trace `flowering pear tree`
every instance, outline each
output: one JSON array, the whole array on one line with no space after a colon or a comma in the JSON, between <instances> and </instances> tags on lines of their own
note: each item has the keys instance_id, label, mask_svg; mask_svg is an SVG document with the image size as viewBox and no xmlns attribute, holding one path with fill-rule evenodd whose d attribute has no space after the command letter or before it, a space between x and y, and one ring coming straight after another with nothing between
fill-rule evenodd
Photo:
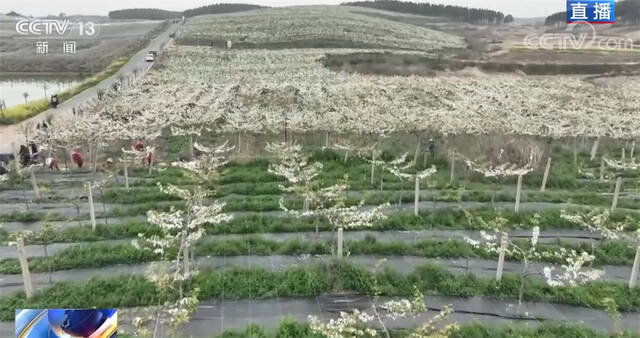
<instances>
[{"instance_id":1,"label":"flowering pear tree","mask_svg":"<svg viewBox=\"0 0 640 338\"><path fill-rule=\"evenodd\" d=\"M383 172L388 171L386 172L390 172L393 170L398 170L397 168L408 166L408 165L404 163L406 159L406 156L397 158L390 160L386 160L376 155L375 159L367 160L368 162L372 164L372 173L375 165L381 168ZM384 187L384 176L382 173L380 176L380 191L383 191ZM377 154L380 155L380 153Z\"/></svg>"},{"instance_id":2,"label":"flowering pear tree","mask_svg":"<svg viewBox=\"0 0 640 338\"><path fill-rule=\"evenodd\" d=\"M309 163L309 157L304 155L302 145L283 143L267 143L266 150L276 156L276 163L270 165L268 171L273 174L284 178L287 182L288 186L280 185L281 189L286 192L295 194L303 199L303 211L309 210L309 203L313 196L314 190L312 186L313 181L320 173L323 167L320 162Z\"/></svg>"},{"instance_id":3,"label":"flowering pear tree","mask_svg":"<svg viewBox=\"0 0 640 338\"><path fill-rule=\"evenodd\" d=\"M384 168L403 181L405 179L413 180L415 182L414 189L414 215L418 216L419 210L420 186L420 181L431 176L437 172L437 169L433 166L427 169L419 170L416 167L415 161L405 163L408 153L404 154L391 162Z\"/></svg>"},{"instance_id":4,"label":"flowering pear tree","mask_svg":"<svg viewBox=\"0 0 640 338\"><path fill-rule=\"evenodd\" d=\"M377 149L377 143L369 145L357 145L344 141L341 143L335 143L331 146L336 150L344 153L344 163L346 164L350 155L353 154L358 157L366 159L371 158L369 159L375 160L375 158L380 153Z\"/></svg>"},{"instance_id":5,"label":"flowering pear tree","mask_svg":"<svg viewBox=\"0 0 640 338\"><path fill-rule=\"evenodd\" d=\"M231 220L232 216L223 212L225 203L217 201L205 204L208 193L203 189L201 184L190 190L171 185L163 186L159 184L160 190L166 194L178 197L185 202L185 210L172 209L168 212L163 212L151 210L147 213L148 222L160 228L160 234L148 236L139 233L138 238L132 244L137 247L144 248L158 254L162 259L160 263L152 266L148 277L162 290L171 290L178 293L179 297L176 302L159 305L155 317L155 333L161 316L168 316L170 324L176 327L187 321L190 315L198 307L197 289L187 292L185 283L198 271L195 269L193 245L205 234L204 224L217 225ZM172 165L187 169L195 175L196 179L203 183L216 176L219 168L227 163L223 155L231 149L225 144L212 148L205 147L197 144L193 145L204 154L199 157L188 162L177 162ZM169 254L177 248L175 255ZM138 319L139 324L144 319Z\"/></svg>"},{"instance_id":6,"label":"flowering pear tree","mask_svg":"<svg viewBox=\"0 0 640 338\"><path fill-rule=\"evenodd\" d=\"M48 282L52 284L52 260L49 256L48 251L48 246L53 243L57 232L61 229L60 228L50 223L46 222L42 229L32 234L31 239L32 241L36 241L42 244L46 259L47 259L48 275Z\"/></svg>"},{"instance_id":7,"label":"flowering pear tree","mask_svg":"<svg viewBox=\"0 0 640 338\"><path fill-rule=\"evenodd\" d=\"M115 124L96 113L84 114L81 118L67 119L66 124L68 129L67 132L72 143L79 145L86 145L89 150L90 160L92 164L93 180L97 169L98 154L101 149L110 145L117 138L120 131Z\"/></svg>"},{"instance_id":8,"label":"flowering pear tree","mask_svg":"<svg viewBox=\"0 0 640 338\"><path fill-rule=\"evenodd\" d=\"M184 162L173 162L172 166L185 169L196 174L197 179L204 181L211 180L217 178L219 174L218 169L228 164L227 154L234 149L234 146L229 146L227 140L223 144L213 147L208 147L194 142L194 149L198 150L201 154L197 158Z\"/></svg>"},{"instance_id":9,"label":"flowering pear tree","mask_svg":"<svg viewBox=\"0 0 640 338\"><path fill-rule=\"evenodd\" d=\"M185 136L188 140L188 159L194 159L194 143L204 130L209 130L220 122L221 115L213 107L213 97L210 93L211 88L201 88L201 89L183 97L180 101L187 102L177 109L177 113L170 114L168 123L170 127L172 135L179 136Z\"/></svg>"},{"instance_id":10,"label":"flowering pear tree","mask_svg":"<svg viewBox=\"0 0 640 338\"><path fill-rule=\"evenodd\" d=\"M379 313L378 306L374 301L372 308L373 315L356 309L349 313L340 311L340 318L324 322L316 316L309 316L308 321L311 331L329 338L335 338L380 337L380 332L371 326L377 317L382 329L385 338L390 337L383 320ZM389 300L379 306L386 311L386 319L392 321L404 318L414 318L427 312L424 295L415 287L412 299ZM456 324L442 325L454 311L450 306L445 306L439 313L410 331L407 337L416 338L439 337L443 338L448 337L459 329Z\"/></svg>"},{"instance_id":11,"label":"flowering pear tree","mask_svg":"<svg viewBox=\"0 0 640 338\"><path fill-rule=\"evenodd\" d=\"M617 171L636 171L640 170L640 162L636 162L634 158L627 160L615 160L604 158L602 159L607 166L612 168ZM614 194L612 203L611 207L611 211L614 211L617 207L617 205L623 181L622 176L617 176L614 190Z\"/></svg>"},{"instance_id":12,"label":"flowering pear tree","mask_svg":"<svg viewBox=\"0 0 640 338\"><path fill-rule=\"evenodd\" d=\"M527 276L543 274L549 286L574 286L598 279L602 276L604 271L585 267L585 263L592 262L596 257L585 252L578 253L574 250L568 251L562 248L554 252L543 251L537 248L540 231L539 225L540 217L537 213L528 221L533 225L530 243L524 245L513 241L508 235L508 220L501 216L487 221L478 216L474 217L467 213L468 221L477 223L482 228L481 235L482 239L478 241L467 237L465 240L474 247L483 249L499 255L496 280L501 282L505 254L523 261L523 269L520 275L520 283L517 312L520 312ZM554 258L565 262L559 267L544 267L542 272L531 269L530 263L534 260L539 260L543 258Z\"/></svg>"},{"instance_id":13,"label":"flowering pear tree","mask_svg":"<svg viewBox=\"0 0 640 338\"><path fill-rule=\"evenodd\" d=\"M291 210L286 207L284 203L284 199L280 199L280 207L286 212L296 217L317 217L326 219L332 227L332 231L337 230L337 257L342 259L343 253L343 240L342 235L344 229L349 229L367 227L371 227L375 221L387 218L382 211L389 206L385 204L371 208L364 208L364 199L357 205L348 206L347 191L349 187L348 181L348 177L345 177L336 184L329 187L317 189L310 193L310 209L305 211Z\"/></svg>"},{"instance_id":14,"label":"flowering pear tree","mask_svg":"<svg viewBox=\"0 0 640 338\"><path fill-rule=\"evenodd\" d=\"M563 261L559 268L554 266L545 266L543 269L543 274L547 284L554 287L563 286L573 287L598 279L603 275L604 271L587 267L596 257L583 251L579 253L574 250L567 250L561 246L558 251L548 254L552 257L562 259Z\"/></svg>"},{"instance_id":15,"label":"flowering pear tree","mask_svg":"<svg viewBox=\"0 0 640 338\"><path fill-rule=\"evenodd\" d=\"M30 165L24 166L19 169L21 172L20 176L23 177L29 177L34 193L36 199L40 199L41 197L40 187L39 187L35 173L37 169L37 165L31 164Z\"/></svg>"},{"instance_id":16,"label":"flowering pear tree","mask_svg":"<svg viewBox=\"0 0 640 338\"><path fill-rule=\"evenodd\" d=\"M494 190L494 196L492 196L492 205L495 201L495 196L499 179L506 177L517 176L516 199L514 209L517 214L520 210L520 206L522 183L523 176L527 174L535 169L535 164L539 157L539 153L534 149L532 149L528 161L523 165L518 165L517 163L505 162L495 165L490 162L481 164L475 162L467 159L465 162L472 171L482 174L485 178L492 178L496 180L496 190ZM503 157L504 149L501 149L497 157L498 161Z\"/></svg>"},{"instance_id":17,"label":"flowering pear tree","mask_svg":"<svg viewBox=\"0 0 640 338\"><path fill-rule=\"evenodd\" d=\"M609 211L592 211L585 214L570 214L562 210L561 217L566 220L581 227L590 232L599 234L601 238L600 246L606 240L618 240L636 249L636 253L629 283L629 288L634 288L637 284L638 272L640 268L640 228L633 232L627 230L631 227L632 221L628 218L623 221L615 221L611 220ZM592 242L592 252L595 249Z\"/></svg>"},{"instance_id":18,"label":"flowering pear tree","mask_svg":"<svg viewBox=\"0 0 640 338\"><path fill-rule=\"evenodd\" d=\"M370 184L374 187L375 181L375 168L381 163L376 159L383 153L378 147L378 142L375 142L370 146L363 149L365 151L358 151L357 153L359 157L371 164L370 171Z\"/></svg>"}]
</instances>

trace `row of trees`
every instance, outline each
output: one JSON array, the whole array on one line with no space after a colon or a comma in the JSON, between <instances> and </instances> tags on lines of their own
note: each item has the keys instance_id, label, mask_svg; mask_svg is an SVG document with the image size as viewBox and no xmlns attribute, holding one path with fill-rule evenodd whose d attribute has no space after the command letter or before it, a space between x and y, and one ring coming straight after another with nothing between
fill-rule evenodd
<instances>
[{"instance_id":1,"label":"row of trees","mask_svg":"<svg viewBox=\"0 0 640 338\"><path fill-rule=\"evenodd\" d=\"M263 8L267 7L258 5L237 3L220 3L216 4L208 5L186 10L183 13L185 17L191 17L201 15L218 14L238 12Z\"/></svg>"},{"instance_id":2,"label":"row of trees","mask_svg":"<svg viewBox=\"0 0 640 338\"><path fill-rule=\"evenodd\" d=\"M178 41L192 44L199 41L231 41L245 46L250 45L265 47L272 46L278 49L285 47L302 48L366 46L407 50L433 51L448 48L465 48L466 44L462 37L402 22L361 14L351 8L340 6L329 7L301 6L255 10L236 15L206 16L195 17L182 26L177 34Z\"/></svg>"},{"instance_id":3,"label":"row of trees","mask_svg":"<svg viewBox=\"0 0 640 338\"><path fill-rule=\"evenodd\" d=\"M347 2L340 4L346 6L358 6L417 15L444 17L460 21L472 23L487 24L492 24L509 23L513 21L512 15L505 15L501 12L487 9L472 8L450 5L411 2L407 1L385 0L376 0L374 1L365 1Z\"/></svg>"},{"instance_id":4,"label":"row of trees","mask_svg":"<svg viewBox=\"0 0 640 338\"><path fill-rule=\"evenodd\" d=\"M580 136L631 139L639 137L637 109L640 104L640 96L632 85L595 87L576 78L540 79L505 77L494 77L483 79L466 78L382 77L331 72L316 61L326 52L318 51L203 51L183 46L171 61L165 74L154 81L159 86L169 88L175 83L183 83L190 87L180 89L186 92L196 92L200 82L215 72L216 78L209 94L217 97L213 109L224 109L230 104L236 107L231 114L226 114L227 132L266 134L273 133L303 133L312 131L356 135L387 135L397 132L414 134L418 138L423 139L430 135L480 135L491 133L542 136L555 139ZM345 54L350 51L334 51Z\"/></svg>"},{"instance_id":5,"label":"row of trees","mask_svg":"<svg viewBox=\"0 0 640 338\"><path fill-rule=\"evenodd\" d=\"M186 10L182 12L170 11L153 8L140 8L126 9L110 11L108 14L109 18L114 19L134 19L157 20L162 20L182 18L182 16L189 17L200 15L230 13L250 10L264 8L263 6L247 4L225 3L219 3Z\"/></svg>"},{"instance_id":6,"label":"row of trees","mask_svg":"<svg viewBox=\"0 0 640 338\"><path fill-rule=\"evenodd\" d=\"M640 0L623 0L616 2L615 8L616 10L616 18L617 22L626 23L636 25L640 25Z\"/></svg>"}]
</instances>

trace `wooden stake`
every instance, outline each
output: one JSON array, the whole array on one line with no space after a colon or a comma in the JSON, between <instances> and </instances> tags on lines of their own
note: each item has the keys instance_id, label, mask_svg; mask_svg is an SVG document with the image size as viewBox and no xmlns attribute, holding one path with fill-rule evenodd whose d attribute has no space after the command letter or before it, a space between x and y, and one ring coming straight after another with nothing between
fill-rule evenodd
<instances>
[{"instance_id":1,"label":"wooden stake","mask_svg":"<svg viewBox=\"0 0 640 338\"><path fill-rule=\"evenodd\" d=\"M19 168L19 157L17 148L15 144L15 143L12 142L11 144L13 152L14 158L14 170L17 172Z\"/></svg>"},{"instance_id":2,"label":"wooden stake","mask_svg":"<svg viewBox=\"0 0 640 338\"><path fill-rule=\"evenodd\" d=\"M92 192L92 183L87 184L88 190L88 198L90 210L90 215L92 226L92 230L95 231L96 229L96 223L94 206Z\"/></svg>"},{"instance_id":3,"label":"wooden stake","mask_svg":"<svg viewBox=\"0 0 640 338\"><path fill-rule=\"evenodd\" d=\"M126 159L123 161L124 167L125 185L126 191L129 192L129 185L128 168L128 162Z\"/></svg>"},{"instance_id":4,"label":"wooden stake","mask_svg":"<svg viewBox=\"0 0 640 338\"><path fill-rule=\"evenodd\" d=\"M97 145L93 147L93 159L92 176L94 180L95 178L95 177L97 169L97 165L98 153L99 149L98 145Z\"/></svg>"},{"instance_id":5,"label":"wooden stake","mask_svg":"<svg viewBox=\"0 0 640 338\"><path fill-rule=\"evenodd\" d=\"M413 163L414 166L417 167L417 160L419 155L421 143L421 138L418 138L414 154Z\"/></svg>"},{"instance_id":6,"label":"wooden stake","mask_svg":"<svg viewBox=\"0 0 640 338\"><path fill-rule=\"evenodd\" d=\"M615 190L614 192L613 201L611 206L611 210L612 212L616 209L618 201L620 191L622 183L622 178L620 177L619 176L616 180Z\"/></svg>"},{"instance_id":7,"label":"wooden stake","mask_svg":"<svg viewBox=\"0 0 640 338\"><path fill-rule=\"evenodd\" d=\"M624 160L625 160L626 156L626 150L623 146L621 154L621 159Z\"/></svg>"},{"instance_id":8,"label":"wooden stake","mask_svg":"<svg viewBox=\"0 0 640 338\"><path fill-rule=\"evenodd\" d=\"M31 181L34 192L36 199L40 199L41 195L40 196L40 191L37 183L35 174L33 170L35 170L32 168L29 170L30 172Z\"/></svg>"},{"instance_id":9,"label":"wooden stake","mask_svg":"<svg viewBox=\"0 0 640 338\"><path fill-rule=\"evenodd\" d=\"M604 181L604 176L605 164L604 157L601 157L600 170L600 181Z\"/></svg>"},{"instance_id":10,"label":"wooden stake","mask_svg":"<svg viewBox=\"0 0 640 338\"><path fill-rule=\"evenodd\" d=\"M237 155L240 155L241 153L241 144L242 146L241 139L241 133L239 130L237 133L237 138L236 151ZM287 142L286 131L285 133L285 142Z\"/></svg>"},{"instance_id":11,"label":"wooden stake","mask_svg":"<svg viewBox=\"0 0 640 338\"><path fill-rule=\"evenodd\" d=\"M418 216L419 210L419 179L416 175L415 182L415 187L414 206L414 215L417 216Z\"/></svg>"},{"instance_id":12,"label":"wooden stake","mask_svg":"<svg viewBox=\"0 0 640 338\"><path fill-rule=\"evenodd\" d=\"M551 164L551 157L549 157L546 165L543 177L542 186L541 184L540 192L545 192L549 173Z\"/></svg>"},{"instance_id":13,"label":"wooden stake","mask_svg":"<svg viewBox=\"0 0 640 338\"><path fill-rule=\"evenodd\" d=\"M183 249L183 253L184 267L185 275L189 275L190 274L189 257L189 251L187 246L186 243Z\"/></svg>"},{"instance_id":14,"label":"wooden stake","mask_svg":"<svg viewBox=\"0 0 640 338\"><path fill-rule=\"evenodd\" d=\"M517 185L516 196L515 206L514 209L516 213L519 213L521 196L522 182L522 175L518 175Z\"/></svg>"},{"instance_id":15,"label":"wooden stake","mask_svg":"<svg viewBox=\"0 0 640 338\"><path fill-rule=\"evenodd\" d=\"M451 164L450 169L450 182L453 182L455 175L455 152L451 150L450 159Z\"/></svg>"},{"instance_id":16,"label":"wooden stake","mask_svg":"<svg viewBox=\"0 0 640 338\"><path fill-rule=\"evenodd\" d=\"M507 243L508 241L508 236L506 233L502 236L501 241L498 263L496 274L496 281L500 282L502 278L504 265L504 261Z\"/></svg>"},{"instance_id":17,"label":"wooden stake","mask_svg":"<svg viewBox=\"0 0 640 338\"><path fill-rule=\"evenodd\" d=\"M27 298L31 298L33 295L33 289L26 253L24 246L24 241L22 237L17 238L17 248L19 256L19 260L21 268L25 293Z\"/></svg>"},{"instance_id":18,"label":"wooden stake","mask_svg":"<svg viewBox=\"0 0 640 338\"><path fill-rule=\"evenodd\" d=\"M374 186L375 184L374 176L375 174L375 164L376 156L375 149L372 154L371 172L371 178L370 176L371 185Z\"/></svg>"},{"instance_id":19,"label":"wooden stake","mask_svg":"<svg viewBox=\"0 0 640 338\"><path fill-rule=\"evenodd\" d=\"M638 246L633 266L629 283L629 288L634 288L637 286L637 282L638 272L640 268L640 246Z\"/></svg>"},{"instance_id":20,"label":"wooden stake","mask_svg":"<svg viewBox=\"0 0 640 338\"><path fill-rule=\"evenodd\" d=\"M343 228L339 227L337 233L338 244L337 251L337 257L340 259L344 258L343 257Z\"/></svg>"},{"instance_id":21,"label":"wooden stake","mask_svg":"<svg viewBox=\"0 0 640 338\"><path fill-rule=\"evenodd\" d=\"M592 148L591 147L590 159L593 161L595 158L597 154L597 152L599 145L600 141L600 137L598 137L594 142Z\"/></svg>"},{"instance_id":22,"label":"wooden stake","mask_svg":"<svg viewBox=\"0 0 640 338\"><path fill-rule=\"evenodd\" d=\"M190 160L193 160L194 158L194 145L193 136L191 135L189 135L188 144L189 149L188 150L188 155Z\"/></svg>"},{"instance_id":23,"label":"wooden stake","mask_svg":"<svg viewBox=\"0 0 640 338\"><path fill-rule=\"evenodd\" d=\"M150 153L149 168L149 175L153 174L152 173L153 166L154 160L154 154L152 153Z\"/></svg>"},{"instance_id":24,"label":"wooden stake","mask_svg":"<svg viewBox=\"0 0 640 338\"><path fill-rule=\"evenodd\" d=\"M635 145L636 143L634 140L631 145L630 154L630 158L634 158Z\"/></svg>"}]
</instances>

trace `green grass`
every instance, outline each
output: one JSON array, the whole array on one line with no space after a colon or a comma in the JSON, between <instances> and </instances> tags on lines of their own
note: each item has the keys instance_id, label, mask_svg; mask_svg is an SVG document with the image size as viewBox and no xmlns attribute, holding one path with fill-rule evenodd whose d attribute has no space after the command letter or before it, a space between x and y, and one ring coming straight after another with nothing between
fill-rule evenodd
<instances>
[{"instance_id":1,"label":"green grass","mask_svg":"<svg viewBox=\"0 0 640 338\"><path fill-rule=\"evenodd\" d=\"M259 299L277 297L306 297L335 292L352 292L372 294L374 286L374 275L366 268L343 262L326 265L301 266L275 272L262 268L231 268L223 270L204 270L190 281L188 288L200 288L200 300L213 299ZM16 308L36 308L131 307L153 305L160 301L174 300L178 295L171 293L159 293L155 285L141 277L126 275L104 279L94 279L84 282L63 282L36 293L33 298L27 300L22 292L0 298L0 321L12 321ZM375 277L382 296L409 296L414 285L427 294L436 294L458 297L482 296L511 301L517 299L521 277L507 274L500 283L492 279L481 279L470 274L457 275L437 266L426 265L418 268L408 275L402 275L389 269L380 272ZM548 286L541 281L529 280L524 293L525 300L598 308L602 308L601 298L606 297L614 299L620 311L638 311L640 307L640 288L629 290L625 284L606 282L593 282L573 288L564 287L554 288Z\"/></svg>"},{"instance_id":2,"label":"green grass","mask_svg":"<svg viewBox=\"0 0 640 338\"><path fill-rule=\"evenodd\" d=\"M28 259L30 271L35 272L47 272L50 264L53 271L73 269L79 269L96 268L118 264L137 264L157 260L158 256L149 251L136 249L129 244L111 245L100 243L93 243L86 245L80 244L68 248L52 256L48 259L45 257L33 257ZM17 259L5 259L0 262L0 274L20 274L21 272L19 263Z\"/></svg>"},{"instance_id":3,"label":"green grass","mask_svg":"<svg viewBox=\"0 0 640 338\"><path fill-rule=\"evenodd\" d=\"M41 99L10 107L3 112L5 113L0 118L0 125L14 124L34 116L50 108L50 103L48 99ZM128 61L129 57L122 57L115 60L104 70L96 75L84 80L83 82L58 94L60 102L63 102L83 91L87 89L95 86L103 80L113 75Z\"/></svg>"},{"instance_id":4,"label":"green grass","mask_svg":"<svg viewBox=\"0 0 640 338\"><path fill-rule=\"evenodd\" d=\"M27 222L25 223L40 221L60 221L65 220L65 217L57 213L45 213L29 211L24 212L18 211L14 211L10 213L0 214L0 222Z\"/></svg>"},{"instance_id":5,"label":"green grass","mask_svg":"<svg viewBox=\"0 0 640 338\"><path fill-rule=\"evenodd\" d=\"M275 217L256 215L237 217L226 223L217 225L205 225L207 235L301 232L320 231L331 231L331 226L326 220L313 218ZM456 209L422 211L416 216L407 212L399 212L391 214L386 219L375 222L372 227L367 229L377 231L404 231L438 229L475 230L482 229L476 224L469 224L464 211ZM158 234L158 229L145 222L127 222L118 224L98 225L95 232L88 226L69 226L57 231L53 242L79 242L115 239L135 238L139 232L148 235ZM542 231L550 229L581 229L580 227L562 218L560 210L544 210L537 213L541 217L539 226ZM528 229L532 227L528 221L534 213L530 212L524 212L517 214L512 211L501 211L499 215L509 220L509 228L514 229ZM640 225L640 215L632 212L615 211L611 216L612 221L621 221L628 217L632 220L629 231L636 231ZM490 208L479 208L471 211L472 215L489 219L498 215L496 211ZM9 233L0 229L0 242L5 242L9 240ZM36 241L27 240L28 244L41 244Z\"/></svg>"},{"instance_id":6,"label":"green grass","mask_svg":"<svg viewBox=\"0 0 640 338\"><path fill-rule=\"evenodd\" d=\"M128 244L109 245L102 243L89 243L72 246L49 257L33 257L28 259L31 272L47 272L50 265L53 271L73 269L98 268L118 264L138 264L158 260L159 256L145 250L139 250ZM378 241L373 236L362 240L345 241L345 250L352 255L369 255L414 256L439 259L452 258L460 258L497 259L497 255L481 248L475 248L460 239L444 241L432 240L422 240L415 243L400 241ZM299 239L284 241L277 241L265 239L258 236L253 236L246 239L236 240L206 239L196 244L195 253L197 257L210 256L223 256L256 255L262 256L277 255L332 255L332 244L328 241L306 241ZM594 264L632 265L636 251L628 245L618 242L606 243L594 250L595 259ZM0 261L0 274L21 274L18 259L8 258ZM559 242L558 245L538 245L541 251L555 252L559 245L567 249L590 252L592 248L587 244L574 245ZM545 258L540 261L559 264L565 262L554 258ZM519 262L519 256L507 255L506 260ZM528 241L521 241L522 247L527 247ZM170 251L172 257L175 253Z\"/></svg>"},{"instance_id":7,"label":"green grass","mask_svg":"<svg viewBox=\"0 0 640 338\"><path fill-rule=\"evenodd\" d=\"M37 100L33 100L23 104L19 104L8 108L4 110L4 113L0 117L0 125L13 124L27 119L38 114L43 111L44 111L50 107L49 100L45 99L39 99Z\"/></svg>"},{"instance_id":8,"label":"green grass","mask_svg":"<svg viewBox=\"0 0 640 338\"><path fill-rule=\"evenodd\" d=\"M639 333L626 332L621 336L599 332L585 326L551 321L544 321L533 327L514 324L496 327L476 324L461 325L460 329L451 336L451 338L510 338L514 337L523 338L596 338L631 337L640 337ZM324 338L324 335L314 334L306 323L300 323L292 318L284 318L275 329L267 329L254 324L249 325L243 329L228 330L215 337L220 338ZM410 333L405 329L394 329L389 331L391 338L406 338Z\"/></svg>"},{"instance_id":9,"label":"green grass","mask_svg":"<svg viewBox=\"0 0 640 338\"><path fill-rule=\"evenodd\" d=\"M537 327L529 327L521 325L509 325L497 327L489 327L478 324L462 325L459 330L452 335L451 338L510 338L514 337L525 338L588 338L640 337L639 333L626 332L621 336L599 332L587 327L579 325L549 321L540 323ZM269 330L254 324L249 325L243 329L227 330L221 335L214 337L221 338L324 338L323 335L315 334L311 331L306 323L300 323L291 318L284 318L280 323L276 329ZM392 338L406 338L409 334L408 330L396 329L389 332Z\"/></svg>"},{"instance_id":10,"label":"green grass","mask_svg":"<svg viewBox=\"0 0 640 338\"><path fill-rule=\"evenodd\" d=\"M370 165L359 159L350 159L345 165L340 155L332 151L317 151L312 153L312 160L320 160L323 164L324 168L316 184L322 187L334 184L346 174L349 178L351 190L370 190L363 197L367 203L401 202L413 202L413 183L407 181L401 182L391 174L377 169L375 184L370 183ZM269 163L264 158L243 163L232 162L221 174L220 179L206 183L206 188L212 191L211 198L220 198L234 194L241 195L244 200L253 199L245 205L255 208L246 211L265 211L278 209L277 200L282 193L278 186L283 182L280 178L268 172ZM422 189L432 190L421 194L420 199L424 201L447 202L474 201L481 202L515 202L515 178L509 178L496 182L474 174L466 173L453 182L449 182L447 162L436 159L433 163L440 166L439 171L435 176L422 183ZM525 176L524 185L527 190L523 191L522 202L571 203L575 204L610 207L612 196L601 194L612 190L611 184L591 183L586 184L577 181L575 168L564 161L558 159L547 185L547 190L544 194L538 191L542 173L535 172ZM112 203L141 203L171 199L162 195L158 190L154 191L156 183L183 185L192 185L197 183L188 173L171 167L169 170L149 175L140 171L141 176L149 180L135 182L150 189L136 190L137 194L130 194L121 189L108 192L104 197L105 201ZM634 200L620 198L619 208L639 209L640 205ZM379 191L380 175L384 177L384 191ZM634 189L634 180L625 183L625 189ZM242 203L235 206L229 206L230 210L240 210ZM353 197L349 203L358 203L360 199Z\"/></svg>"},{"instance_id":11,"label":"green grass","mask_svg":"<svg viewBox=\"0 0 640 338\"><path fill-rule=\"evenodd\" d=\"M549 321L551 322L543 322L540 326L536 327L511 326L505 327L490 327L479 324L467 325L462 326L460 330L452 335L452 338L472 337L477 338L506 338L510 337L529 338L577 338L582 337L586 338L629 337L640 337L639 332L624 332L621 336L613 334L609 334L601 332L582 326L573 324Z\"/></svg>"}]
</instances>

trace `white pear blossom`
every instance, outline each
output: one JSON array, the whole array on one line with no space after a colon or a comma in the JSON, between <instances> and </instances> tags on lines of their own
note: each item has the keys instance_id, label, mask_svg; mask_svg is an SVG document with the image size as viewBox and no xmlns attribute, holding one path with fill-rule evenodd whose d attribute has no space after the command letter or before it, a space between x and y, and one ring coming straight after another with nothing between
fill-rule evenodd
<instances>
[{"instance_id":1,"label":"white pear blossom","mask_svg":"<svg viewBox=\"0 0 640 338\"><path fill-rule=\"evenodd\" d=\"M387 337L389 336L382 318L378 315L378 311L375 299L371 309L372 315L360 310L356 309L349 313L345 312L340 312L340 318L336 319L330 319L324 322L315 316L309 316L308 321L310 328L314 333L318 333L328 338L375 337L380 337L379 332L371 326L376 318L381 325ZM394 321L403 318L414 318L427 312L424 295L415 287L412 299L389 300L379 307L385 310L387 318ZM434 316L419 325L409 333L409 337L414 338L420 338L435 337L446 338L459 329L457 324L441 325L453 312L452 306L444 306L442 310Z\"/></svg>"},{"instance_id":2,"label":"white pear blossom","mask_svg":"<svg viewBox=\"0 0 640 338\"><path fill-rule=\"evenodd\" d=\"M204 179L213 179L217 174L217 170L227 164L226 154L231 151L235 147L229 146L227 141L222 144L212 148L204 146L198 143L194 143L194 148L203 154L196 158L186 162L173 162L171 165L175 167L180 167L198 175L195 176Z\"/></svg>"},{"instance_id":3,"label":"white pear blossom","mask_svg":"<svg viewBox=\"0 0 640 338\"><path fill-rule=\"evenodd\" d=\"M320 162L309 163L309 158L305 156L301 145L282 143L267 143L266 150L276 156L277 161L269 166L269 172L275 175L283 177L287 181L288 185L279 185L283 191L293 193L303 198L305 203L305 209L307 209L309 201L313 198L312 182L320 173L323 167Z\"/></svg>"},{"instance_id":4,"label":"white pear blossom","mask_svg":"<svg viewBox=\"0 0 640 338\"><path fill-rule=\"evenodd\" d=\"M315 316L309 316L308 319L309 326L312 331L323 335L328 338L374 337L378 336L375 330L368 328L363 328L366 324L372 321L374 317L364 312L360 312L358 309L354 309L352 313L341 312L339 319L331 319L327 322L323 322Z\"/></svg>"},{"instance_id":5,"label":"white pear blossom","mask_svg":"<svg viewBox=\"0 0 640 338\"><path fill-rule=\"evenodd\" d=\"M629 242L633 242L640 241L640 237L636 234L627 232L627 230L631 225L631 221L628 219L616 222L611 220L610 213L608 210L601 211L597 210L591 211L587 213L579 213L571 214L563 210L561 213L562 218L572 223L580 226L590 232L600 234L603 239L614 240L623 240Z\"/></svg>"},{"instance_id":6,"label":"white pear blossom","mask_svg":"<svg viewBox=\"0 0 640 338\"><path fill-rule=\"evenodd\" d=\"M466 237L464 241L477 248L482 248L490 253L499 254L502 242L505 241L505 254L520 259L523 265L518 303L519 310L522 303L523 291L526 278L530 275L542 274L549 285L554 287L561 286L574 286L598 279L603 275L603 271L584 266L596 258L585 252L578 253L574 250L569 251L560 246L556 251L543 251L538 248L540 229L538 225L540 221L540 216L536 214L528 221L533 226L530 244L526 247L514 242L508 235L508 222L502 215L487 221L480 217L475 217L467 211L466 214L468 220L483 228L490 230L494 234L488 234L483 230L479 231L483 240L479 241ZM530 261L535 260L540 260L544 258L554 258L564 262L558 266L545 266L542 271L531 271Z\"/></svg>"},{"instance_id":7,"label":"white pear blossom","mask_svg":"<svg viewBox=\"0 0 640 338\"><path fill-rule=\"evenodd\" d=\"M564 259L565 261L559 268L553 267L543 267L543 274L548 284L555 287L560 286L576 286L594 280L600 279L604 273L604 271L597 269L586 268L585 265L593 261L596 257L585 252L578 253L574 250L567 250L562 247L563 251L555 253L556 256Z\"/></svg>"}]
</instances>

